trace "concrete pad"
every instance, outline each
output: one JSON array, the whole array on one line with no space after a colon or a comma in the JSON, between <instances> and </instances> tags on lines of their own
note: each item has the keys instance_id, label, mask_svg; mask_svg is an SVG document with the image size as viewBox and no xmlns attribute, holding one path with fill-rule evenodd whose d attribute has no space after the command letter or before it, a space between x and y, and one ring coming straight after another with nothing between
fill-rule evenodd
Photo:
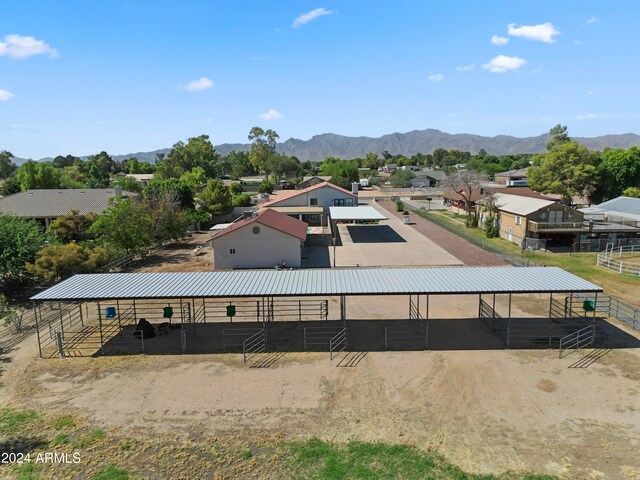
<instances>
[{"instance_id":1,"label":"concrete pad","mask_svg":"<svg viewBox=\"0 0 640 480\"><path fill-rule=\"evenodd\" d=\"M418 232L409 225L405 225L397 218L392 216L387 220L382 221L377 225L337 225L342 241L335 249L336 266L408 266L412 267L421 266L441 266L464 265L461 261L438 245ZM387 212L375 203L369 204L386 216ZM334 248L330 247L329 252L333 265Z\"/></svg>"}]
</instances>

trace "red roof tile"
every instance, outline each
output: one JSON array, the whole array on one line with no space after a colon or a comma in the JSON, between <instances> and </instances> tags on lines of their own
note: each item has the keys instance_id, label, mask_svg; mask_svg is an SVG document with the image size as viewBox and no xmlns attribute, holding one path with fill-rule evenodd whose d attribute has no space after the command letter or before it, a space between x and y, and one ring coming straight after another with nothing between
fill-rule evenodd
<instances>
[{"instance_id":1,"label":"red roof tile","mask_svg":"<svg viewBox=\"0 0 640 480\"><path fill-rule=\"evenodd\" d=\"M214 241L222 236L245 227L253 223L259 223L295 237L305 240L307 235L307 223L296 219L289 216L267 208L254 217L238 220L217 234L212 239Z\"/></svg>"}]
</instances>

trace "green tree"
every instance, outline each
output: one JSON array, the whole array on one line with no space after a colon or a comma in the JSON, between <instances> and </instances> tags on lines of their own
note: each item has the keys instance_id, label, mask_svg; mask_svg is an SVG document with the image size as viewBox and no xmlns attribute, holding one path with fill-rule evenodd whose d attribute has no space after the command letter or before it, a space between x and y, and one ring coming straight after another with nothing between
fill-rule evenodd
<instances>
[{"instance_id":1,"label":"green tree","mask_svg":"<svg viewBox=\"0 0 640 480\"><path fill-rule=\"evenodd\" d=\"M557 124L557 125L550 129L549 134L553 137L546 143L546 148L549 152L558 146L572 141L568 135L568 131L567 126L562 126L561 124Z\"/></svg>"},{"instance_id":2,"label":"green tree","mask_svg":"<svg viewBox=\"0 0 640 480\"><path fill-rule=\"evenodd\" d=\"M635 146L626 150L622 149L609 149L604 151L601 156L601 160L598 169L600 182L594 195L596 201L606 200L617 197L628 187L640 186L640 148Z\"/></svg>"},{"instance_id":3,"label":"green tree","mask_svg":"<svg viewBox=\"0 0 640 480\"><path fill-rule=\"evenodd\" d=\"M231 151L226 157L231 167L231 171L230 175L232 179L239 179L244 176L252 175L256 173L256 171L249 158L249 153L242 151Z\"/></svg>"},{"instance_id":4,"label":"green tree","mask_svg":"<svg viewBox=\"0 0 640 480\"><path fill-rule=\"evenodd\" d=\"M640 198L640 188L636 187L628 187L623 191L623 195L627 197Z\"/></svg>"},{"instance_id":5,"label":"green tree","mask_svg":"<svg viewBox=\"0 0 640 480\"><path fill-rule=\"evenodd\" d=\"M11 152L5 150L0 152L0 179L5 179L11 176L17 169L17 165L12 161L13 155Z\"/></svg>"},{"instance_id":6,"label":"green tree","mask_svg":"<svg viewBox=\"0 0 640 480\"><path fill-rule=\"evenodd\" d=\"M219 216L224 215L232 211L233 207L232 202L232 197L229 188L225 186L221 180L217 179L213 179L208 182L206 186L200 194L199 199L205 209L214 216Z\"/></svg>"},{"instance_id":7,"label":"green tree","mask_svg":"<svg viewBox=\"0 0 640 480\"><path fill-rule=\"evenodd\" d=\"M102 213L91 227L90 232L99 236L104 244L114 249L128 254L140 251L149 246L153 243L153 218L147 207L140 202L127 198L115 199L106 212Z\"/></svg>"},{"instance_id":8,"label":"green tree","mask_svg":"<svg viewBox=\"0 0 640 480\"><path fill-rule=\"evenodd\" d=\"M269 175L268 160L270 156L276 153L276 143L279 136L276 132L270 129L266 130L266 131L257 126L252 128L247 138L252 142L251 146L251 150L249 154L249 160L257 171Z\"/></svg>"},{"instance_id":9,"label":"green tree","mask_svg":"<svg viewBox=\"0 0 640 480\"><path fill-rule=\"evenodd\" d=\"M105 265L109 262L109 255L106 249L99 247L91 248L74 243L70 243L65 245L54 245L45 247L38 252L34 263L28 263L26 267L30 273L50 283L58 282L70 276L80 273L90 273L94 272Z\"/></svg>"},{"instance_id":10,"label":"green tree","mask_svg":"<svg viewBox=\"0 0 640 480\"><path fill-rule=\"evenodd\" d=\"M194 167L202 167L209 176L213 176L215 165L220 157L211 143L208 135L201 135L197 137L189 138L186 144L180 141L173 145L172 149L166 157L159 157L156 162L156 169L155 176L160 179L180 178L185 172L191 172Z\"/></svg>"},{"instance_id":11,"label":"green tree","mask_svg":"<svg viewBox=\"0 0 640 480\"><path fill-rule=\"evenodd\" d=\"M95 213L81 214L77 211L73 211L69 214L58 217L50 224L49 229L52 234L64 243L81 242L95 239L95 234L90 232L91 227L98 217Z\"/></svg>"},{"instance_id":12,"label":"green tree","mask_svg":"<svg viewBox=\"0 0 640 480\"><path fill-rule=\"evenodd\" d=\"M324 176L331 176L331 183L346 189L350 189L353 182L359 182L359 174L357 164L352 161L347 161L332 157L327 157L322 164L320 171L320 174Z\"/></svg>"},{"instance_id":13,"label":"green tree","mask_svg":"<svg viewBox=\"0 0 640 480\"><path fill-rule=\"evenodd\" d=\"M204 168L198 166L193 168L190 172L186 172L181 175L180 181L188 185L194 195L199 191L202 186L206 184L207 178Z\"/></svg>"},{"instance_id":14,"label":"green tree","mask_svg":"<svg viewBox=\"0 0 640 480\"><path fill-rule=\"evenodd\" d=\"M541 155L540 167L530 167L527 173L530 189L543 193L561 194L563 200L569 202L572 196L590 194L598 183L598 175L596 166L597 154L590 151L585 147L575 142L571 141L556 145L552 150Z\"/></svg>"},{"instance_id":15,"label":"green tree","mask_svg":"<svg viewBox=\"0 0 640 480\"><path fill-rule=\"evenodd\" d=\"M404 188L411 187L411 180L416 177L413 172L406 170L395 170L391 176L389 180L392 186L399 188Z\"/></svg>"},{"instance_id":16,"label":"green tree","mask_svg":"<svg viewBox=\"0 0 640 480\"><path fill-rule=\"evenodd\" d=\"M16 178L20 184L21 190L38 189L55 189L61 187L62 179L62 170L55 168L51 163L45 162L37 162L29 160L20 167L16 174Z\"/></svg>"},{"instance_id":17,"label":"green tree","mask_svg":"<svg viewBox=\"0 0 640 480\"><path fill-rule=\"evenodd\" d=\"M302 166L298 160L288 156L275 153L268 158L267 163L268 168L276 182L286 178L294 178L300 175L302 171Z\"/></svg>"},{"instance_id":18,"label":"green tree","mask_svg":"<svg viewBox=\"0 0 640 480\"><path fill-rule=\"evenodd\" d=\"M374 152L369 152L371 153L367 153L363 162L363 166L364 168L368 168L372 170L377 170L380 166L380 161L378 157L378 154Z\"/></svg>"},{"instance_id":19,"label":"green tree","mask_svg":"<svg viewBox=\"0 0 640 480\"><path fill-rule=\"evenodd\" d=\"M245 193L237 196L232 199L232 203L233 207L247 207L251 205L252 204L251 197L251 196Z\"/></svg>"},{"instance_id":20,"label":"green tree","mask_svg":"<svg viewBox=\"0 0 640 480\"><path fill-rule=\"evenodd\" d=\"M236 196L242 194L243 190L241 183L231 183L229 186L230 191L233 196Z\"/></svg>"},{"instance_id":21,"label":"green tree","mask_svg":"<svg viewBox=\"0 0 640 480\"><path fill-rule=\"evenodd\" d=\"M142 193L143 189L142 183L134 178L131 177L121 176L114 182L114 186L121 186L122 190L127 192Z\"/></svg>"},{"instance_id":22,"label":"green tree","mask_svg":"<svg viewBox=\"0 0 640 480\"><path fill-rule=\"evenodd\" d=\"M59 155L52 160L53 166L57 168L63 168L73 166L77 162L81 162L81 158L70 155L65 156Z\"/></svg>"},{"instance_id":23,"label":"green tree","mask_svg":"<svg viewBox=\"0 0 640 480\"><path fill-rule=\"evenodd\" d=\"M188 184L181 180L173 178L161 180L154 178L147 186L144 190L144 194L145 198L150 199L154 197L158 197L165 192L174 192L177 196L182 208L189 209L194 209L194 198L193 193Z\"/></svg>"},{"instance_id":24,"label":"green tree","mask_svg":"<svg viewBox=\"0 0 640 480\"><path fill-rule=\"evenodd\" d=\"M259 186L259 193L264 194L269 194L273 193L274 189L274 184L267 179L263 179L265 180L262 180Z\"/></svg>"},{"instance_id":25,"label":"green tree","mask_svg":"<svg viewBox=\"0 0 640 480\"><path fill-rule=\"evenodd\" d=\"M0 189L0 195L4 196L8 196L20 192L21 190L20 182L18 180L15 176L13 176L6 179L4 183Z\"/></svg>"},{"instance_id":26,"label":"green tree","mask_svg":"<svg viewBox=\"0 0 640 480\"><path fill-rule=\"evenodd\" d=\"M5 285L9 282L23 279L26 275L26 263L34 260L36 252L45 244L45 237L39 225L34 220L26 220L12 215L0 214L0 284Z\"/></svg>"}]
</instances>

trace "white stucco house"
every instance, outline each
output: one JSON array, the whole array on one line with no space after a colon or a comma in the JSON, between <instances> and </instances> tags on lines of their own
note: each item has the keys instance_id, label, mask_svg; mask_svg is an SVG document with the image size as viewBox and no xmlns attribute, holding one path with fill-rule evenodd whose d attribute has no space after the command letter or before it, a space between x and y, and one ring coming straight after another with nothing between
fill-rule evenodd
<instances>
[{"instance_id":1,"label":"white stucco house","mask_svg":"<svg viewBox=\"0 0 640 480\"><path fill-rule=\"evenodd\" d=\"M274 199L262 205L261 210L269 208L307 223L313 226L327 226L327 220L330 207L349 206L357 206L357 195L350 192L329 182L322 182L322 183L286 194L279 195Z\"/></svg>"},{"instance_id":2,"label":"white stucco house","mask_svg":"<svg viewBox=\"0 0 640 480\"><path fill-rule=\"evenodd\" d=\"M258 213L248 211L246 216L234 222L218 232L211 239L213 249L215 270L259 268L272 268L276 266L300 268L302 258L302 250L307 234L307 223L267 208Z\"/></svg>"}]
</instances>

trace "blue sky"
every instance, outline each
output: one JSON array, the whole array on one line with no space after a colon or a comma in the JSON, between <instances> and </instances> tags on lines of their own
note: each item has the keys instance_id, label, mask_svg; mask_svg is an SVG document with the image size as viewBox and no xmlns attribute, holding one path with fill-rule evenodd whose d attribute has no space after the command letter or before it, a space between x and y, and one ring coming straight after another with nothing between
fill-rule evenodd
<instances>
[{"instance_id":1,"label":"blue sky","mask_svg":"<svg viewBox=\"0 0 640 480\"><path fill-rule=\"evenodd\" d=\"M213 143L246 142L249 130L256 125L277 130L282 140L292 137L303 139L326 132L371 136L429 128L455 133L530 136L545 132L556 123L566 124L573 136L592 136L610 133L640 132L640 96L638 92L640 37L636 32L640 3L622 0L527 0L305 1L107 1L3 2L0 20L0 147L26 159L69 154L84 155L105 150L114 155L164 148L193 136L209 134Z\"/></svg>"}]
</instances>

